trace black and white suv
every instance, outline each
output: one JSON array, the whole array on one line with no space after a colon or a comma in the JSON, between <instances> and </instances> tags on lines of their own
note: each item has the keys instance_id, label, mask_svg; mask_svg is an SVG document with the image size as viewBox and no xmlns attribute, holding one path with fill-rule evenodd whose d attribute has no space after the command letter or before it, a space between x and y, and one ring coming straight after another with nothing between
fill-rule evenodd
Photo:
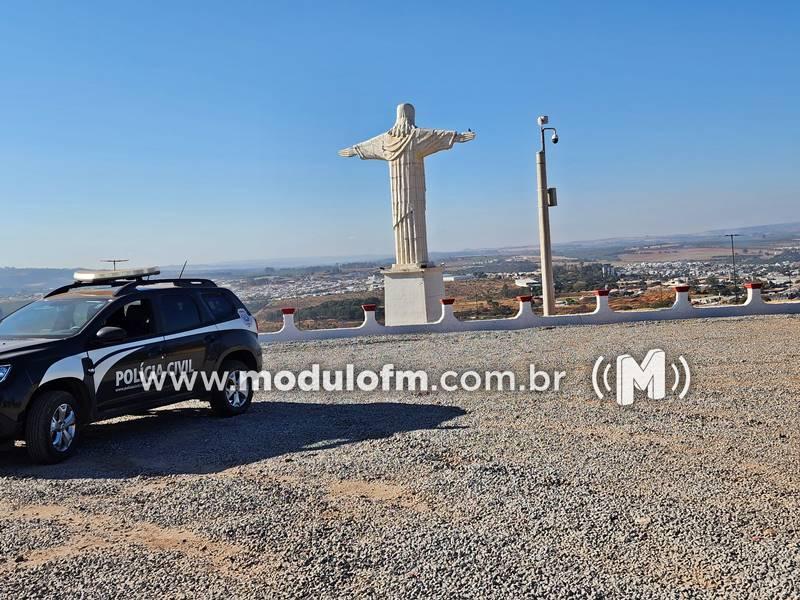
<instances>
[{"instance_id":1,"label":"black and white suv","mask_svg":"<svg viewBox=\"0 0 800 600\"><path fill-rule=\"evenodd\" d=\"M29 454L36 462L51 463L65 459L74 451L81 427L92 422L194 398L207 399L216 415L231 416L246 412L252 400L252 388L240 382L241 372L261 370L262 359L255 319L232 292L202 279L151 279L118 277L112 280L102 279L76 283L58 289L0 320L0 440L24 439ZM141 381L149 373L189 373L224 374L223 385L210 391L176 388L169 382L159 391Z\"/></svg>"}]
</instances>

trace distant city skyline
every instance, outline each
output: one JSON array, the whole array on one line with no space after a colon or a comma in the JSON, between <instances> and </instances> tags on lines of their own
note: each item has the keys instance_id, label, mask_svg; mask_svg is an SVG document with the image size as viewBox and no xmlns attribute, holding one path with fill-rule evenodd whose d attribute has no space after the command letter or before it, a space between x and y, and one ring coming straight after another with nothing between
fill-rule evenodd
<instances>
[{"instance_id":1,"label":"distant city skyline","mask_svg":"<svg viewBox=\"0 0 800 600\"><path fill-rule=\"evenodd\" d=\"M280 256L257 258L245 258L204 262L187 262L186 273L199 272L204 273L211 269L258 270L265 268L298 268L362 262L385 262L388 266L393 260L390 252L381 252L356 255L336 255ZM634 235L559 242L554 247L561 252L583 246L597 251L610 245L631 245L639 242L672 244L684 241L689 245L701 241L705 244L718 236L720 247L725 247L725 258L729 242L721 229L697 232L673 232L656 235ZM767 233L766 245L772 247L778 241L786 242L793 240L800 242L800 222L791 222L730 228L723 231L748 233L737 240L739 252L744 252L744 247L759 246L761 239L754 233L762 230ZM446 257L488 254L510 255L514 253L530 253L534 261L538 261L538 246L534 244L511 245L506 246L436 249L430 251L435 261L446 263ZM44 267L29 267L35 269L109 269L109 262L97 259L85 264L55 264ZM185 265L170 259L139 265L144 266L158 266L166 273L179 272ZM15 265L0 264L0 269L28 268Z\"/></svg>"},{"instance_id":2,"label":"distant city skyline","mask_svg":"<svg viewBox=\"0 0 800 600\"><path fill-rule=\"evenodd\" d=\"M0 192L3 229L0 266L36 267L100 266L100 259L118 256L139 264L203 264L325 256L391 256L390 198L385 164L355 164L337 157L337 149L393 125L395 105L404 100L416 104L418 125L477 131L475 142L427 162L429 242L432 252L537 245L535 179L536 115L548 113L562 140L548 149L550 184L559 188L559 206L551 212L554 244L626 236L654 236L799 221L800 189L797 167L800 133L800 82L796 74L798 4L778 1L762 6L736 1L714 8L684 1L654 6L634 2L573 6L518 2L490 5L455 2L371 4L192 2L117 4L7 3L0 10L0 55L5 93L0 94Z\"/></svg>"}]
</instances>

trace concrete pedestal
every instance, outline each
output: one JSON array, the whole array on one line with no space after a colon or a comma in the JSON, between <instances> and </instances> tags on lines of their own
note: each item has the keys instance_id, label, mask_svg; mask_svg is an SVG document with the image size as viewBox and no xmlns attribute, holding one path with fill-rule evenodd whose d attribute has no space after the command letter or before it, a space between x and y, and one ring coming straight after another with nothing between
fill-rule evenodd
<instances>
[{"instance_id":1,"label":"concrete pedestal","mask_svg":"<svg viewBox=\"0 0 800 600\"><path fill-rule=\"evenodd\" d=\"M385 317L387 326L404 325L413 325L436 322L442 315L441 300L444 296L443 268L439 267L417 268L399 268L393 265L392 269L384 271L385 281Z\"/></svg>"}]
</instances>

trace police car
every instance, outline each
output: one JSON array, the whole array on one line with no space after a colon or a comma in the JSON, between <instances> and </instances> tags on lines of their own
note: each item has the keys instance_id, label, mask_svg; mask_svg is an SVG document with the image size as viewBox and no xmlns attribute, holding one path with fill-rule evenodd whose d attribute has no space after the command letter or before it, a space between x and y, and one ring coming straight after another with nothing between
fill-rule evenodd
<instances>
[{"instance_id":1,"label":"police car","mask_svg":"<svg viewBox=\"0 0 800 600\"><path fill-rule=\"evenodd\" d=\"M53 463L65 459L74 451L82 426L92 422L198 397L209 401L214 413L225 417L245 413L252 400L252 388L240 382L241 372L261 369L262 359L255 319L232 292L204 279L151 279L160 273L155 269L75 274L75 283L62 287L0 320L0 440L24 439L31 458L40 463ZM223 384L210 391L174 387L174 380L161 387L144 385L141 379L149 373L175 372L188 373L224 374Z\"/></svg>"}]
</instances>

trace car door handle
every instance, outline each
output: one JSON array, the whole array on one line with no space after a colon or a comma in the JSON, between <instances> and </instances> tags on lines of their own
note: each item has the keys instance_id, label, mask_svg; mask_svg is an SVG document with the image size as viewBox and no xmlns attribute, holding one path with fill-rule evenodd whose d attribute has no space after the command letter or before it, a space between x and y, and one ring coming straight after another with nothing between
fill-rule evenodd
<instances>
[{"instance_id":1,"label":"car door handle","mask_svg":"<svg viewBox=\"0 0 800 600\"><path fill-rule=\"evenodd\" d=\"M214 333L215 334L209 334L204 337L204 341L206 344L210 344L218 340L218 334Z\"/></svg>"},{"instance_id":2,"label":"car door handle","mask_svg":"<svg viewBox=\"0 0 800 600\"><path fill-rule=\"evenodd\" d=\"M164 350L163 346L159 346L157 347L152 348L146 353L147 358L162 357Z\"/></svg>"}]
</instances>

